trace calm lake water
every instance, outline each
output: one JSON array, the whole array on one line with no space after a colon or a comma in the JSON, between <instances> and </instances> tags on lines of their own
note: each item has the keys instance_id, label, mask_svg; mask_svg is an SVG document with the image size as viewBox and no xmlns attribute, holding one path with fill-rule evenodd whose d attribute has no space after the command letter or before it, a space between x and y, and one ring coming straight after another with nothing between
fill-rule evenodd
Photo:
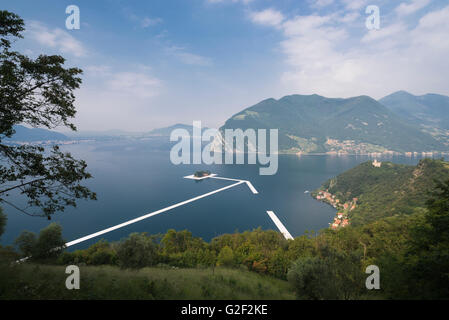
<instances>
[{"instance_id":1,"label":"calm lake water","mask_svg":"<svg viewBox=\"0 0 449 320\"><path fill-rule=\"evenodd\" d=\"M328 226L336 212L333 208L312 198L306 191L311 191L317 188L326 180L353 167L362 162L372 159L367 156L343 156L313 155L307 156L283 155L279 156L279 168L277 174L272 176L260 176L258 165L172 165L169 159L169 152L163 149L156 150L148 141L112 141L99 143L84 143L63 147L78 157L86 160L94 178L85 183L98 194L98 201L79 201L78 208L68 208L65 212L55 214L52 221L27 216L5 205L4 210L8 217L8 221L6 231L1 240L3 245L12 244L17 236L24 230L37 232L51 222L59 222L62 226L65 240L70 241L216 189L232 184L232 181L209 179L199 182L182 178L204 168L223 177L250 180L259 193L255 195L243 184L131 225L69 248L72 250L86 247L102 238L112 241L119 240L132 232L164 233L171 228L178 230L188 229L196 236L201 237L207 241L220 234L249 230L259 227L278 230L265 211L272 210L294 237L302 234L307 230L319 230ZM399 163L416 164L420 158L410 158L396 156L382 159Z\"/></svg>"}]
</instances>

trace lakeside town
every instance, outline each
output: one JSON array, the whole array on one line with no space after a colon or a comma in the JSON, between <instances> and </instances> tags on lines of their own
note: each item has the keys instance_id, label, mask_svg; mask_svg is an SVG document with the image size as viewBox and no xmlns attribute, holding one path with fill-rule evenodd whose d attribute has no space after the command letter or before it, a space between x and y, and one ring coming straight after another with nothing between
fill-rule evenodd
<instances>
[{"instance_id":1,"label":"lakeside town","mask_svg":"<svg viewBox=\"0 0 449 320\"><path fill-rule=\"evenodd\" d=\"M329 204L338 210L332 223L329 223L331 229L335 230L336 229L348 226L350 224L349 217L350 212L356 208L358 199L359 198L355 197L351 200L343 203L334 194L330 193L328 189L320 190L316 193L312 193L312 197L316 198L318 201L322 201ZM382 163L376 159L372 163L373 167L378 168L382 167Z\"/></svg>"},{"instance_id":2,"label":"lakeside town","mask_svg":"<svg viewBox=\"0 0 449 320\"><path fill-rule=\"evenodd\" d=\"M356 203L357 205L358 198L354 198L350 201L343 203L334 195L327 190L322 190L317 193L315 197L317 200L325 202L337 209L337 212L332 223L330 223L330 228L334 230L339 228L348 226L350 224L349 217L349 213L356 208Z\"/></svg>"}]
</instances>

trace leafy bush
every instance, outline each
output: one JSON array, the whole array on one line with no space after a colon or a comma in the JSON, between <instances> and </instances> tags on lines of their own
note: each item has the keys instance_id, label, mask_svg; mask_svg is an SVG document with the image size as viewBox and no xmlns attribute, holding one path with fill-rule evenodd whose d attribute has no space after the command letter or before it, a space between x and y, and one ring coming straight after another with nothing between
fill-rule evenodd
<instances>
[{"instance_id":1,"label":"leafy bush","mask_svg":"<svg viewBox=\"0 0 449 320\"><path fill-rule=\"evenodd\" d=\"M116 250L117 254L117 260L120 267L125 268L141 268L148 266L156 265L158 262L158 247L154 236L150 236L145 233L132 233L129 237L118 243Z\"/></svg>"},{"instance_id":2,"label":"leafy bush","mask_svg":"<svg viewBox=\"0 0 449 320\"><path fill-rule=\"evenodd\" d=\"M298 298L305 299L353 299L357 298L362 294L364 285L364 275L362 272L362 267L360 257L356 254L338 251L336 249L325 246L320 249L320 254L312 257L302 257L295 261L288 273L288 279L293 284Z\"/></svg>"},{"instance_id":3,"label":"leafy bush","mask_svg":"<svg viewBox=\"0 0 449 320\"><path fill-rule=\"evenodd\" d=\"M222 266L231 267L235 265L234 256L233 250L228 246L226 246L222 248L218 256L217 260L217 264L218 266Z\"/></svg>"}]
</instances>

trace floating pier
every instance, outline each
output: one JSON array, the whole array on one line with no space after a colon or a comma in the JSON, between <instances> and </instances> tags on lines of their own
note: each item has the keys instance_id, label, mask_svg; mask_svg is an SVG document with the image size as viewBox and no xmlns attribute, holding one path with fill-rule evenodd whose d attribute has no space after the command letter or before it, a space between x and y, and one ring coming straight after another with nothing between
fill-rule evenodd
<instances>
[{"instance_id":1,"label":"floating pier","mask_svg":"<svg viewBox=\"0 0 449 320\"><path fill-rule=\"evenodd\" d=\"M273 211L267 211L267 213L279 230L284 236L287 240L291 239L292 240L294 239L289 232L278 218Z\"/></svg>"},{"instance_id":2,"label":"floating pier","mask_svg":"<svg viewBox=\"0 0 449 320\"><path fill-rule=\"evenodd\" d=\"M251 191L255 194L257 194L257 191L252 185L249 181L235 179L216 177L216 174L212 174L207 176L199 178L193 176L187 176L183 178L196 180L200 180L208 178L213 178L226 180L235 181L235 183L219 189L206 193L184 201L175 204L153 212L144 215L139 217L108 228L94 233L72 241L66 243L65 246L68 247L72 246L91 239L113 231L127 226L141 221L154 216L168 211L184 205L198 200L226 190L242 184L246 183Z\"/></svg>"}]
</instances>

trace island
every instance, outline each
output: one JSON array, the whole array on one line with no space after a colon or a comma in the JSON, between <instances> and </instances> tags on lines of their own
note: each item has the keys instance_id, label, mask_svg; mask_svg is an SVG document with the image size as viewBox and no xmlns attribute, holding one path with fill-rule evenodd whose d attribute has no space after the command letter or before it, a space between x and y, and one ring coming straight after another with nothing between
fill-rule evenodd
<instances>
[{"instance_id":1,"label":"island","mask_svg":"<svg viewBox=\"0 0 449 320\"><path fill-rule=\"evenodd\" d=\"M211 172L207 170L199 170L201 171L197 171L194 173L194 177L199 178L206 177L212 174L211 173Z\"/></svg>"}]
</instances>

